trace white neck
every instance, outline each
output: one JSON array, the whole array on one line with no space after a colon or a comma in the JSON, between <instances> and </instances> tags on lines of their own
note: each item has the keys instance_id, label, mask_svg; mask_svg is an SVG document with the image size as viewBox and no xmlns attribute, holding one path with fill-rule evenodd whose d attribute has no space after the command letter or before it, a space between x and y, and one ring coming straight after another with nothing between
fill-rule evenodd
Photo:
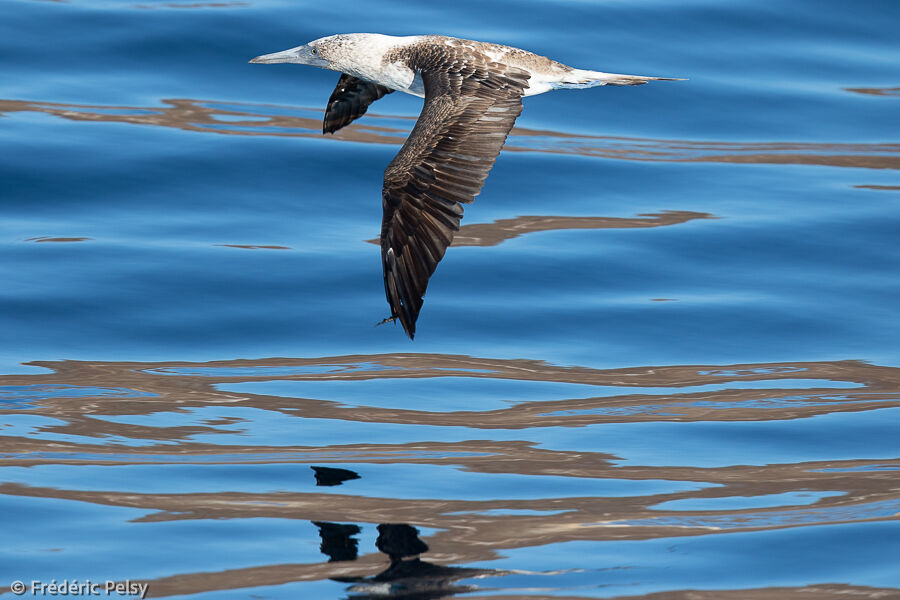
<instances>
[{"instance_id":1,"label":"white neck","mask_svg":"<svg viewBox=\"0 0 900 600\"><path fill-rule=\"evenodd\" d=\"M396 90L409 92L416 74L402 63L386 63L384 59L385 55L396 47L415 42L421 36L412 36L400 37L377 34L344 34L349 43L347 55L337 60L332 60L332 68Z\"/></svg>"}]
</instances>

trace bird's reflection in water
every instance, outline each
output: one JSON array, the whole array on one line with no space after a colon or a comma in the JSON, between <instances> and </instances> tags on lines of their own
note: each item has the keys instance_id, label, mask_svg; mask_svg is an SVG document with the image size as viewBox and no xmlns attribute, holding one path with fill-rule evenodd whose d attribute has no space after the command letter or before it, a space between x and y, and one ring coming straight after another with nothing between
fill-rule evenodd
<instances>
[{"instance_id":1,"label":"bird's reflection in water","mask_svg":"<svg viewBox=\"0 0 900 600\"><path fill-rule=\"evenodd\" d=\"M318 529L321 540L320 551L329 557L329 562L352 561L358 558L358 540L353 537L361 532L361 528L353 524L342 524L312 521Z\"/></svg>"},{"instance_id":2,"label":"bird's reflection in water","mask_svg":"<svg viewBox=\"0 0 900 600\"><path fill-rule=\"evenodd\" d=\"M428 545L420 539L418 529L408 524L379 524L377 528L378 534L375 544L377 549L389 557L390 563L386 569L372 577L331 577L333 581L350 584L348 591L355 600L381 598L401 598L405 600L434 600L474 591L478 586L457 584L459 580L498 573L494 570L443 566L423 561L419 556L429 550ZM321 539L320 551L330 558L327 562L351 561L357 559L359 542L355 537L363 530L358 525L314 521ZM313 467L318 485L334 486L361 476L349 470L324 467Z\"/></svg>"},{"instance_id":3,"label":"bird's reflection in water","mask_svg":"<svg viewBox=\"0 0 900 600\"><path fill-rule=\"evenodd\" d=\"M390 557L390 564L387 569L371 577L332 577L334 581L351 584L348 589L354 599L399 598L411 600L428 600L451 597L457 594L475 591L477 586L456 583L460 580L494 573L490 570L436 565L421 559L420 555L428 551L428 546L418 537L419 531L413 526L406 524L379 524L376 548ZM323 552L331 558L352 545L355 559L356 541L350 537L361 530L355 525L324 523L316 523L320 528ZM347 534L346 538L341 539L336 535L339 531Z\"/></svg>"},{"instance_id":4,"label":"bird's reflection in water","mask_svg":"<svg viewBox=\"0 0 900 600\"><path fill-rule=\"evenodd\" d=\"M337 468L327 467L311 466L315 476L317 486L325 486L327 487L340 485L346 481L360 478L359 474L351 470Z\"/></svg>"}]
</instances>

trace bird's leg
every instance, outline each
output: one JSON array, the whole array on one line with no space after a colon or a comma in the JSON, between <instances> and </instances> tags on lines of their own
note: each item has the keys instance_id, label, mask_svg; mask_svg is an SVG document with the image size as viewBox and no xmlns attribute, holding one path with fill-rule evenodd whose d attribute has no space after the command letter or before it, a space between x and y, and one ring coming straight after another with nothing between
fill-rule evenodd
<instances>
[{"instance_id":1,"label":"bird's leg","mask_svg":"<svg viewBox=\"0 0 900 600\"><path fill-rule=\"evenodd\" d=\"M386 323L392 323L396 321L397 317L396 315L392 315L384 319L375 325L375 327L382 325Z\"/></svg>"}]
</instances>

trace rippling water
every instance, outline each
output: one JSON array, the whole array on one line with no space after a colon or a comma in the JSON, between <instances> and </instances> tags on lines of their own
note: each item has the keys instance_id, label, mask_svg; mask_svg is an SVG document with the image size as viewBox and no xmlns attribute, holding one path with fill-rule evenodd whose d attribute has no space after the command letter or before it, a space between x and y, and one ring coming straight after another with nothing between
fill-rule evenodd
<instances>
[{"instance_id":1,"label":"rippling water","mask_svg":"<svg viewBox=\"0 0 900 600\"><path fill-rule=\"evenodd\" d=\"M833 1L544 2L367 3L7 0L0 4L0 343L0 596L12 597L18 579L32 598L36 582L140 582L153 597L254 598L646 598L654 600L900 598L900 237L899 4L892 0L850 3ZM369 115L333 136L321 136L322 110L338 75L305 67L247 65L246 60L335 32L436 33L513 44L586 69L689 78L686 82L554 93L530 98L484 189L431 282L414 343L395 325L373 326L386 315L378 250L381 174L412 126L421 101L394 93L375 104Z\"/></svg>"}]
</instances>

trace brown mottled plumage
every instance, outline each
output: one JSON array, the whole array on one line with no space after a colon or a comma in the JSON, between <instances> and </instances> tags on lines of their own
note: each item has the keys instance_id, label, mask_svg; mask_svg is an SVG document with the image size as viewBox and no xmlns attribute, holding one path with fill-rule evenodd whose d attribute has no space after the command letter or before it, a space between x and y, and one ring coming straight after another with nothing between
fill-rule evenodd
<instances>
[{"instance_id":1,"label":"brown mottled plumage","mask_svg":"<svg viewBox=\"0 0 900 600\"><path fill-rule=\"evenodd\" d=\"M385 293L392 312L389 320L398 319L412 339L428 282L459 227L463 204L470 203L479 192L522 108L522 97L562 88L581 88L599 85L636 85L663 78L626 75L580 70L518 48L441 36L415 36L403 38L373 34L342 34L319 39L303 46L255 58L251 62L295 62L343 72L325 110L323 131L333 133L363 115L371 103L394 90L425 97L424 107L408 139L385 171L383 190L383 216L381 243Z\"/></svg>"},{"instance_id":2,"label":"brown mottled plumage","mask_svg":"<svg viewBox=\"0 0 900 600\"><path fill-rule=\"evenodd\" d=\"M412 54L400 58L421 74L425 92L425 104L416 125L401 150L386 169L383 189L382 258L386 294L393 311L411 338L429 280L459 227L463 211L461 204L472 202L480 190L523 106L522 96L530 75L525 71L467 57L460 48L446 49L438 47Z\"/></svg>"}]
</instances>

